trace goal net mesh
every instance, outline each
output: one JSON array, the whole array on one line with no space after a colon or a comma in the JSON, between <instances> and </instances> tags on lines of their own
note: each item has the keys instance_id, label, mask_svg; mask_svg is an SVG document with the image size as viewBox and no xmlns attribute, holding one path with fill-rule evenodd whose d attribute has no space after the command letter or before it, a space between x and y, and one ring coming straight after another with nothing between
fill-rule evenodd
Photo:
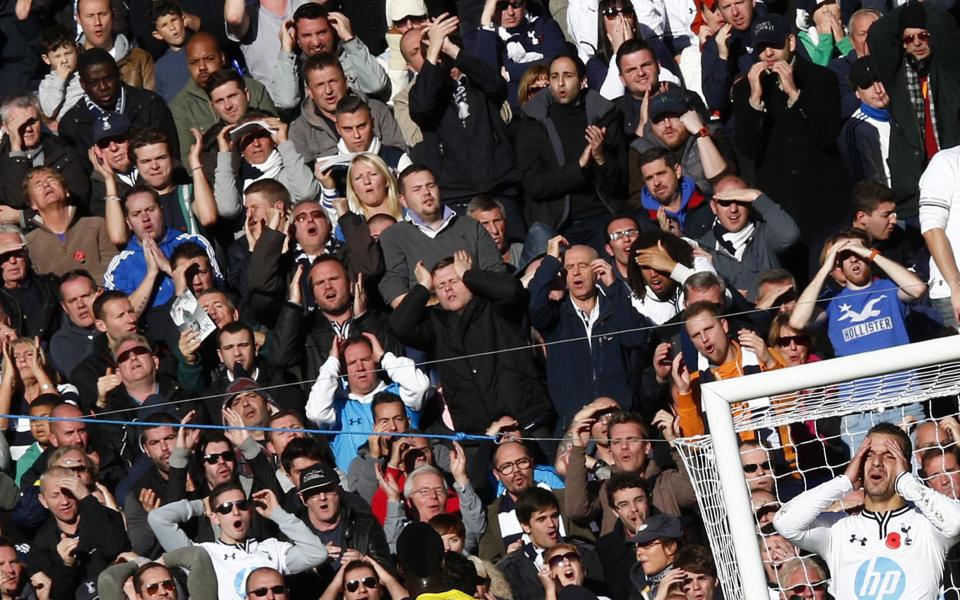
<instances>
[{"instance_id":1,"label":"goal net mesh","mask_svg":"<svg viewBox=\"0 0 960 600\"><path fill-rule=\"evenodd\" d=\"M811 561L798 558L806 555L775 534L770 522L778 506L801 492L842 474L850 457L850 448L858 447L870 426L881 421L898 424L909 430L915 447L914 468L923 478L921 457L928 454L918 452L917 430L922 430L931 456L959 441L947 431L956 423L957 395L960 391L960 360L867 378L842 381L843 373L837 373L838 383L731 404L734 426L741 443L740 455L744 466L744 483L751 491L758 548L773 598L801 595L803 586L821 584L824 578L809 567ZM676 445L691 478L726 600L745 598L710 435L679 439ZM944 574L944 599L960 599L960 575L952 579L950 560L960 574L960 551L951 551ZM862 496L853 495L840 502L845 510L856 511L862 504ZM947 459L931 466L931 472L950 470ZM764 462L769 462L772 472L761 471ZM743 377L743 386L750 387L750 376ZM788 571L798 571L802 574L787 578ZM764 449L744 441L760 441ZM829 370L831 360L818 364ZM785 567L796 559L791 569ZM960 473L953 480L960 482ZM803 585L795 586L799 578Z\"/></svg>"}]
</instances>

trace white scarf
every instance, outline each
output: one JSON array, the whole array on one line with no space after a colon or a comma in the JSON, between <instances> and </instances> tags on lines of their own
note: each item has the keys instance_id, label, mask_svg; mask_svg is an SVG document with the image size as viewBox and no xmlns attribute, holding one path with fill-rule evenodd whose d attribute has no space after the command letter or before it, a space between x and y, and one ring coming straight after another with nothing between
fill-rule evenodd
<instances>
[{"instance_id":1,"label":"white scarf","mask_svg":"<svg viewBox=\"0 0 960 600\"><path fill-rule=\"evenodd\" d=\"M260 171L261 175L254 179L244 179L243 186L244 191L251 183L266 178L278 179L283 167L283 162L279 152L276 148L261 165L250 165L254 168Z\"/></svg>"},{"instance_id":2,"label":"white scarf","mask_svg":"<svg viewBox=\"0 0 960 600\"><path fill-rule=\"evenodd\" d=\"M741 261L747 245L750 241L755 230L755 225L751 222L741 230L735 233L727 232L721 236L725 244L717 243L716 250L723 250L730 252L728 246L732 246L734 250L733 256L738 262Z\"/></svg>"}]
</instances>

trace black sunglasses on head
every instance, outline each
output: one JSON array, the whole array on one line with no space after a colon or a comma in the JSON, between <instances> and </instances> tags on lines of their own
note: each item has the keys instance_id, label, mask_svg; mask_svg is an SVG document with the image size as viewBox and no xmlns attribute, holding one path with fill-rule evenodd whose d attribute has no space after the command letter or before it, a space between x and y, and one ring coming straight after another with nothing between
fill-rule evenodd
<instances>
[{"instance_id":1,"label":"black sunglasses on head","mask_svg":"<svg viewBox=\"0 0 960 600\"><path fill-rule=\"evenodd\" d=\"M609 19L613 19L620 15L629 16L635 16L635 10L630 6L624 6L622 7L609 7L605 8L602 12L603 16Z\"/></svg>"},{"instance_id":2,"label":"black sunglasses on head","mask_svg":"<svg viewBox=\"0 0 960 600\"><path fill-rule=\"evenodd\" d=\"M496 3L496 11L503 11L509 8L517 9L525 7L525 1L509 0L502 0Z\"/></svg>"}]
</instances>

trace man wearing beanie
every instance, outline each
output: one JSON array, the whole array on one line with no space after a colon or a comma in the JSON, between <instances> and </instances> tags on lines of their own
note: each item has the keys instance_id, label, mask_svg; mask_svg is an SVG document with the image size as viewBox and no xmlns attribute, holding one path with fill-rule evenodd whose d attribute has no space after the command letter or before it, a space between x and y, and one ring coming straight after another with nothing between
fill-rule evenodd
<instances>
[{"instance_id":1,"label":"man wearing beanie","mask_svg":"<svg viewBox=\"0 0 960 600\"><path fill-rule=\"evenodd\" d=\"M889 164L891 184L896 196L898 217L910 220L918 217L918 181L926 164L938 150L960 144L960 63L956 59L960 54L960 38L955 21L948 13L930 4L913 1L886 14L870 28L868 35L871 62L890 97L889 109L895 126L891 128Z\"/></svg>"},{"instance_id":2,"label":"man wearing beanie","mask_svg":"<svg viewBox=\"0 0 960 600\"><path fill-rule=\"evenodd\" d=\"M856 183L865 180L874 180L890 186L890 171L887 161L890 151L890 140L891 118L888 108L890 100L885 88L867 57L859 59L851 68L849 76L850 86L860 102L860 106L842 128L838 143L844 163L852 182Z\"/></svg>"}]
</instances>

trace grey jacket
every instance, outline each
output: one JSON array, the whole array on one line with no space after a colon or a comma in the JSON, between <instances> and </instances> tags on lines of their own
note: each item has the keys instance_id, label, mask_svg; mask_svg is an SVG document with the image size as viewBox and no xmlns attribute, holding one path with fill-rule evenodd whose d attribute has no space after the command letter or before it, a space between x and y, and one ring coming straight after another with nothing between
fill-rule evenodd
<instances>
[{"instance_id":1,"label":"grey jacket","mask_svg":"<svg viewBox=\"0 0 960 600\"><path fill-rule=\"evenodd\" d=\"M666 148L666 144L652 131L651 123L649 119L644 128L643 136L635 139L630 145L628 157L629 191L631 200L637 206L641 205L640 201L641 193L645 186L639 162L640 154L649 149L657 147ZM704 174L699 152L697 145L698 136L690 135L682 148L672 152L682 167L684 175L688 176L694 180L698 190L707 195L711 195L713 191L711 184ZM729 146L718 134L719 126L715 124L706 124L722 155L729 161L728 153L723 150L729 150Z\"/></svg>"},{"instance_id":2,"label":"grey jacket","mask_svg":"<svg viewBox=\"0 0 960 600\"><path fill-rule=\"evenodd\" d=\"M290 192L293 203L317 199L321 191L320 183L305 163L303 158L291 141L287 140L277 146L283 165L277 178ZM231 152L218 152L214 181L214 192L220 218L230 218L239 214L242 208L241 189L242 182L238 182L235 164L239 162Z\"/></svg>"},{"instance_id":3,"label":"grey jacket","mask_svg":"<svg viewBox=\"0 0 960 600\"><path fill-rule=\"evenodd\" d=\"M301 107L301 113L289 128L289 137L305 162L311 162L320 157L338 155L337 144L340 137L320 114L312 98L308 96L304 100ZM396 147L405 150L407 149L399 127L388 107L380 101L370 99L353 91L368 102L374 121L374 135L380 139L383 145Z\"/></svg>"},{"instance_id":4,"label":"grey jacket","mask_svg":"<svg viewBox=\"0 0 960 600\"><path fill-rule=\"evenodd\" d=\"M325 561L328 555L324 543L309 528L303 521L279 507L273 509L270 519L275 522L292 545L287 551L285 561L288 573L298 573L311 568ZM180 524L204 514L203 500L180 500L157 508L148 514L148 522L166 552L195 545L194 543L180 527Z\"/></svg>"},{"instance_id":5,"label":"grey jacket","mask_svg":"<svg viewBox=\"0 0 960 600\"><path fill-rule=\"evenodd\" d=\"M715 231L719 228L718 224L700 239L700 243L713 257L717 273L736 289L745 290L748 300L755 303L757 281L760 275L766 271L781 267L781 257L800 240L800 230L792 217L768 196L762 194L752 203L755 214L761 218L753 218L755 229L740 261L718 243Z\"/></svg>"},{"instance_id":6,"label":"grey jacket","mask_svg":"<svg viewBox=\"0 0 960 600\"><path fill-rule=\"evenodd\" d=\"M390 80L385 70L359 38L355 37L350 41L340 44L339 61L343 68L347 81L348 87L366 94L389 98L390 94ZM274 103L278 109L290 109L295 107L300 100L304 89L301 70L305 58L292 53L286 53L281 50L273 70L271 83L267 88Z\"/></svg>"}]
</instances>

